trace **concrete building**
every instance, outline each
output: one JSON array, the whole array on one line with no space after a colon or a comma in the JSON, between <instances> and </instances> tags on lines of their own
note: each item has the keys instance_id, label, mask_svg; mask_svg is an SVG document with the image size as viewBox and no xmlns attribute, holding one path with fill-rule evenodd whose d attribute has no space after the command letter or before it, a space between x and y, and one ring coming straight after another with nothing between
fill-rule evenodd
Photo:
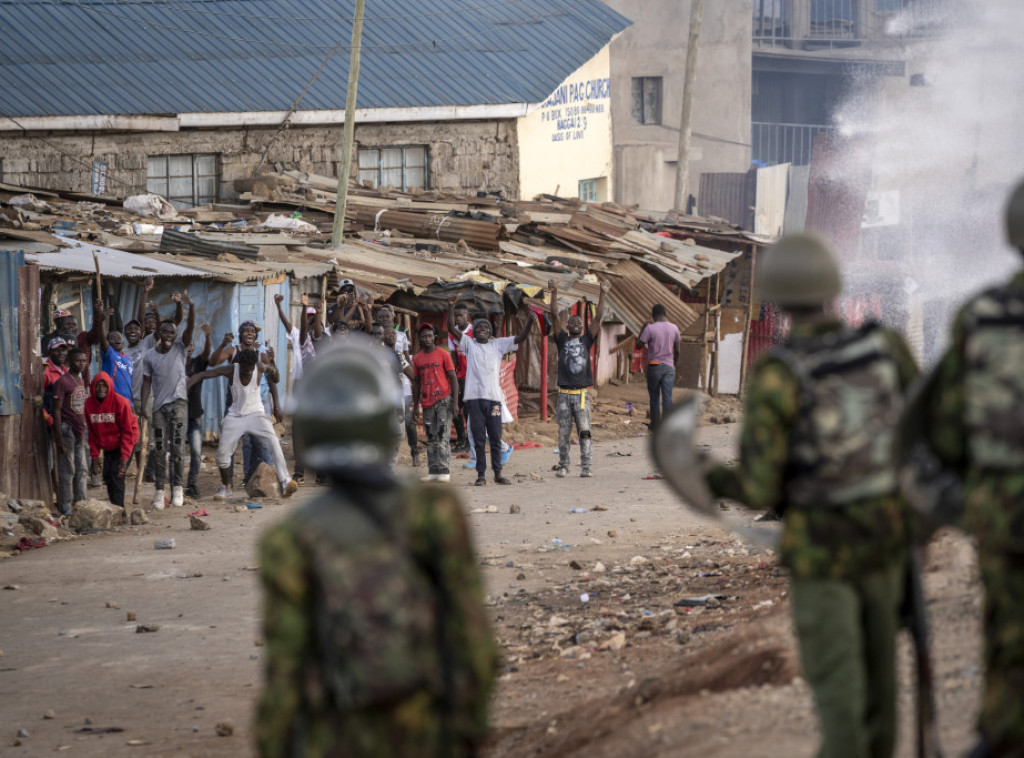
<instances>
[{"instance_id":1,"label":"concrete building","mask_svg":"<svg viewBox=\"0 0 1024 758\"><path fill-rule=\"evenodd\" d=\"M234 9L230 31L210 24L228 11L203 2L118 5L29 3L0 6L0 22L22 32L11 36L0 70L0 88L5 94L0 119L0 181L115 198L148 191L164 196L179 208L235 200L233 181L274 166L336 176L340 160L353 1L326 6L314 0L253 0ZM374 186L503 193L510 198L557 192L605 200L612 184L609 43L630 22L597 0L530 0L468 11L437 0L410 5L399 0L381 0L366 8L356 120L354 176ZM38 49L61 51L40 59Z\"/></svg>"},{"instance_id":2,"label":"concrete building","mask_svg":"<svg viewBox=\"0 0 1024 758\"><path fill-rule=\"evenodd\" d=\"M606 0L607 4L632 20L634 24L611 43L613 129L615 140L615 202L655 212L665 212L673 208L678 153L679 131L690 9L690 0L646 0L642 4L625 0ZM752 46L750 0L716 0L704 3L693 112L691 162L687 194L696 196L701 173L746 171L750 166L751 62Z\"/></svg>"}]
</instances>

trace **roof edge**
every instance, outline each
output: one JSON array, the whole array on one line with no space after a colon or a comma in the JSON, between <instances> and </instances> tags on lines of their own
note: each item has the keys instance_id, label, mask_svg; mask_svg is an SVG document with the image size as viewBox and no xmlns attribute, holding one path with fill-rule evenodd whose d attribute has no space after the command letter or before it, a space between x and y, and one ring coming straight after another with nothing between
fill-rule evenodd
<instances>
[{"instance_id":1,"label":"roof edge","mask_svg":"<svg viewBox=\"0 0 1024 758\"><path fill-rule=\"evenodd\" d=\"M172 132L188 128L192 129L255 126L277 127L287 120L292 125L342 125L345 120L345 111L341 109L292 112L280 111L203 112L156 116L138 115L79 115L18 117L17 121L0 120L0 131L106 131L155 131ZM396 108L377 108L357 109L354 114L357 123L481 120L486 119L512 119L524 117L540 107L540 103L500 103L498 104L427 106Z\"/></svg>"}]
</instances>

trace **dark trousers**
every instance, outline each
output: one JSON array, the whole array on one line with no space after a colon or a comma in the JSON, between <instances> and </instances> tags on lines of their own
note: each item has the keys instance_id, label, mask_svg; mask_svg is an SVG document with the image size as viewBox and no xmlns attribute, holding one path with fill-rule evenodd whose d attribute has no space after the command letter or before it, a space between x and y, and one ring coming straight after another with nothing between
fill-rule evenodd
<instances>
[{"instance_id":1,"label":"dark trousers","mask_svg":"<svg viewBox=\"0 0 1024 758\"><path fill-rule=\"evenodd\" d=\"M125 478L117 476L121 460L120 449L103 451L103 461L102 478L107 490L109 501L115 506L125 507Z\"/></svg>"},{"instance_id":2,"label":"dark trousers","mask_svg":"<svg viewBox=\"0 0 1024 758\"><path fill-rule=\"evenodd\" d=\"M657 364L647 366L647 385L650 402L650 421L652 429L657 426L663 413L668 412L672 406L672 394L675 378L675 367L667 364Z\"/></svg>"},{"instance_id":3,"label":"dark trousers","mask_svg":"<svg viewBox=\"0 0 1024 758\"><path fill-rule=\"evenodd\" d=\"M417 425L413 413L413 398L411 394L409 395L403 395L403 417L405 434L410 451L413 456L418 456L419 450L417 431Z\"/></svg>"},{"instance_id":4,"label":"dark trousers","mask_svg":"<svg viewBox=\"0 0 1024 758\"><path fill-rule=\"evenodd\" d=\"M201 462L203 439L203 421L202 417L188 419L187 435L189 455L189 467L187 479L187 487L196 490Z\"/></svg>"},{"instance_id":5,"label":"dark trousers","mask_svg":"<svg viewBox=\"0 0 1024 758\"><path fill-rule=\"evenodd\" d=\"M457 438L457 443L462 443L466 441L466 425L464 415L466 411L463 398L465 386L465 378L458 379L458 400L457 407L452 409L453 422Z\"/></svg>"},{"instance_id":6,"label":"dark trousers","mask_svg":"<svg viewBox=\"0 0 1024 758\"><path fill-rule=\"evenodd\" d=\"M501 402L481 399L472 399L464 402L468 412L470 427L472 432L478 476L483 477L486 471L486 448L488 437L490 442L492 467L495 477L500 476L502 468L501 462L502 444Z\"/></svg>"}]
</instances>

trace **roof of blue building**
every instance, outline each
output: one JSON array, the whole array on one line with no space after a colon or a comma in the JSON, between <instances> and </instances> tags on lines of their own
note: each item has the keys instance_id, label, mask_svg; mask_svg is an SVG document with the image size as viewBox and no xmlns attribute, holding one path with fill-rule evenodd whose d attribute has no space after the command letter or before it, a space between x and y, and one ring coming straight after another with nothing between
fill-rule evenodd
<instances>
[{"instance_id":1,"label":"roof of blue building","mask_svg":"<svg viewBox=\"0 0 1024 758\"><path fill-rule=\"evenodd\" d=\"M159 114L288 111L301 96L298 111L344 109L355 0L0 0L0 116L151 115ZM365 5L357 108L401 108L541 102L568 76L597 53L631 22L598 0L367 0Z\"/></svg>"}]
</instances>

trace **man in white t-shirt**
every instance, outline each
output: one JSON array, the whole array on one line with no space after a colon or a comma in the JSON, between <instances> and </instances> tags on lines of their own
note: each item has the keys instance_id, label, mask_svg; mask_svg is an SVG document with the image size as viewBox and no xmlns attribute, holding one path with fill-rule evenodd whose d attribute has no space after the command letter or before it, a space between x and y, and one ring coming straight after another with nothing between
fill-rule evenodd
<instances>
[{"instance_id":1,"label":"man in white t-shirt","mask_svg":"<svg viewBox=\"0 0 1024 758\"><path fill-rule=\"evenodd\" d=\"M519 344L525 340L533 326L534 318L532 313L527 312L526 325L513 337L494 338L490 322L485 318L476 318L473 323L473 337L463 334L459 346L466 355L467 367L464 400L468 413L473 440L477 474L476 486L486 485L486 442L489 437L492 469L497 484L509 485L513 482L502 475L502 423L501 412L503 395L500 384L500 367L504 354L517 350ZM450 333L456 333L454 309L458 296L449 297L448 328Z\"/></svg>"}]
</instances>

